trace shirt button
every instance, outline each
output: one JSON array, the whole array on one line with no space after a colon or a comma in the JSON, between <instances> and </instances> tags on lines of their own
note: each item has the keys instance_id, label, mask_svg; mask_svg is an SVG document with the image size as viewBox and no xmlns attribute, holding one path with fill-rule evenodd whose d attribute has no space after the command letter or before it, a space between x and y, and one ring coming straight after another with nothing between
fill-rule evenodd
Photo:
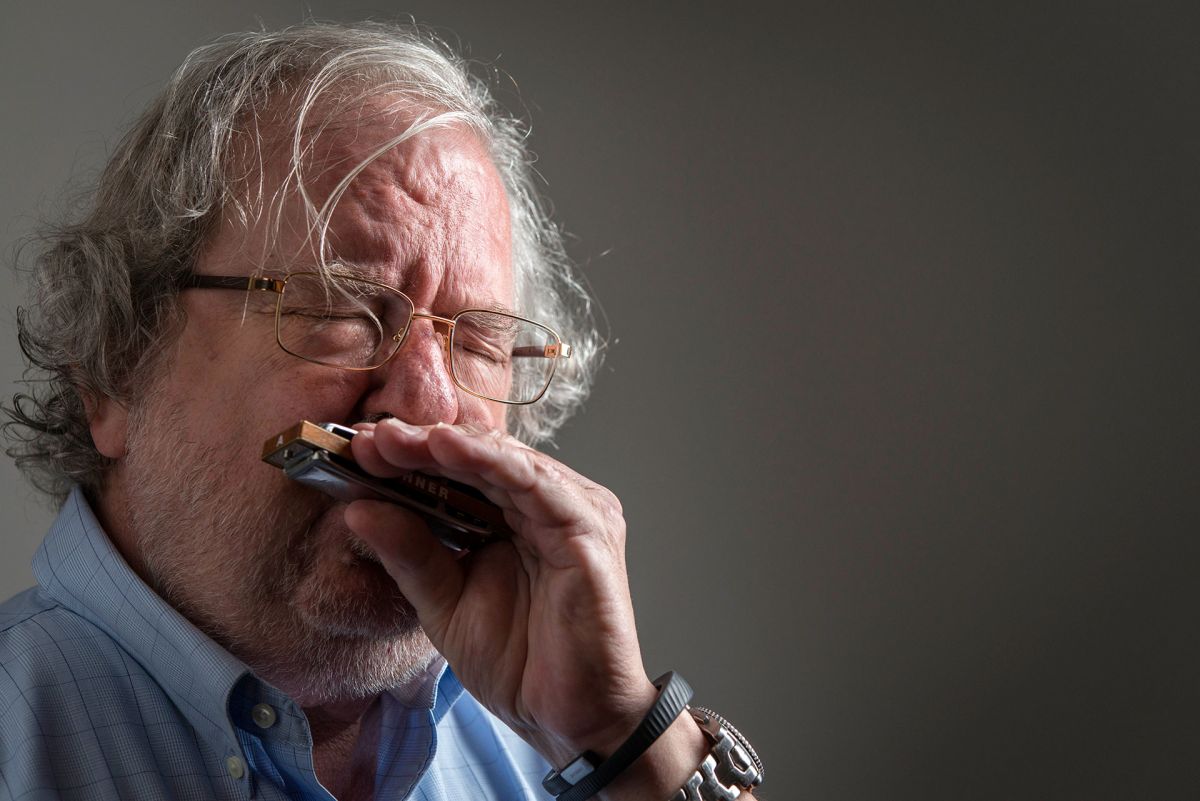
<instances>
[{"instance_id":1,"label":"shirt button","mask_svg":"<svg viewBox=\"0 0 1200 801\"><path fill-rule=\"evenodd\" d=\"M256 704L252 709L251 716L254 723L261 728L266 729L274 725L277 719L277 715L272 706L264 703Z\"/></svg>"},{"instance_id":2,"label":"shirt button","mask_svg":"<svg viewBox=\"0 0 1200 801\"><path fill-rule=\"evenodd\" d=\"M245 765L242 759L236 755L227 756L226 763L227 771L232 778L239 781L245 774Z\"/></svg>"}]
</instances>

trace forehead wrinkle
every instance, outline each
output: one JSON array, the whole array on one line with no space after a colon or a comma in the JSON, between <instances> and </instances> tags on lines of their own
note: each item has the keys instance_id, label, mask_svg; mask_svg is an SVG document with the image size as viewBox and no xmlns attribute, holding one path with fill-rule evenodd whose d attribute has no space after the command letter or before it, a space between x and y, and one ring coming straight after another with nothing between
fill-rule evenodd
<instances>
[{"instance_id":1,"label":"forehead wrinkle","mask_svg":"<svg viewBox=\"0 0 1200 801\"><path fill-rule=\"evenodd\" d=\"M329 241L345 240L343 247L359 244L369 251L382 250L386 253L390 244L389 230L403 224L416 208L398 177L401 157L397 150L404 147L403 143L368 164L348 185L330 213ZM321 141L322 151L321 167L309 186L309 192L318 207L323 206L344 176L369 155L376 143L373 136L364 141L363 131L356 128L348 131L342 129L328 133ZM382 132L379 138L385 138L388 132Z\"/></svg>"},{"instance_id":2,"label":"forehead wrinkle","mask_svg":"<svg viewBox=\"0 0 1200 801\"><path fill-rule=\"evenodd\" d=\"M408 179L412 198L437 211L432 217L439 229L437 241L446 247L438 255L445 268L443 292L448 302L461 298L474 300L473 305L486 305L484 301L472 287L492 285L488 277L502 265L482 260L481 254L488 254L487 259L504 259L504 266L511 262L510 222L507 196L490 156L479 139L468 131L454 130L441 137L433 137L416 143L414 149L422 158L409 161ZM511 307L516 298L492 296L486 299L486 304L501 309ZM430 167L425 173L414 168L417 161ZM508 282L507 294L511 296L512 286Z\"/></svg>"},{"instance_id":3,"label":"forehead wrinkle","mask_svg":"<svg viewBox=\"0 0 1200 801\"><path fill-rule=\"evenodd\" d=\"M440 140L451 132L446 129L437 129L401 143L372 161L351 182L333 210L328 238L337 254L364 267L388 267L387 274L399 271L401 275L380 276L391 284L402 278L405 290L411 294L427 294L440 283L448 266L445 252L460 236L458 220L448 220L448 209L466 202L457 196L476 194L472 180L460 174L471 168L470 160L459 157L454 148L441 146ZM330 147L330 157L340 164L357 164L376 144L358 137L342 138ZM327 196L346 173L343 169L323 173L321 193ZM381 131L380 140L394 132Z\"/></svg>"},{"instance_id":4,"label":"forehead wrinkle","mask_svg":"<svg viewBox=\"0 0 1200 801\"><path fill-rule=\"evenodd\" d=\"M368 169L349 186L331 216L328 240L334 253L349 261L366 265L385 263L405 263L416 258L426 243L429 216L397 183Z\"/></svg>"},{"instance_id":5,"label":"forehead wrinkle","mask_svg":"<svg viewBox=\"0 0 1200 801\"><path fill-rule=\"evenodd\" d=\"M507 195L484 142L467 128L441 127L422 132L383 153L353 179L331 212L328 232L329 256L381 282L396 286L423 304L456 311L464 305L509 307L513 304ZM348 171L366 159L379 145L403 130L404 119L344 119L324 129L306 152L304 182L313 203L320 209ZM301 199L292 191L285 200L278 241L262 242L263 255L283 269L312 264L316 256L306 238L309 226ZM267 185L279 185L287 175L289 154L273 148L264 166ZM255 225L243 234L256 239L271 233ZM249 252L235 253L244 261Z\"/></svg>"},{"instance_id":6,"label":"forehead wrinkle","mask_svg":"<svg viewBox=\"0 0 1200 801\"><path fill-rule=\"evenodd\" d=\"M439 128L406 141L367 166L349 186L334 212L330 235L349 261L351 252L364 269L370 265L394 265L404 270L405 290L413 294L441 285L439 294L444 304L473 300L473 305L511 306L512 297L479 297L479 288L493 285L492 275L502 258L506 267L510 246L507 196L487 151L472 133ZM507 286L502 294L511 294L511 287Z\"/></svg>"}]
</instances>

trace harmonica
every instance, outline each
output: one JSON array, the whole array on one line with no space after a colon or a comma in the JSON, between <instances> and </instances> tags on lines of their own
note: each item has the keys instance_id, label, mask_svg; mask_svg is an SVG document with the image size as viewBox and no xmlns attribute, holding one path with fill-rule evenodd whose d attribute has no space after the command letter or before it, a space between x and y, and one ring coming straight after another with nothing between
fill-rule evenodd
<instances>
[{"instance_id":1,"label":"harmonica","mask_svg":"<svg viewBox=\"0 0 1200 801\"><path fill-rule=\"evenodd\" d=\"M370 499L392 502L415 511L426 520L432 533L448 546L457 550L472 549L498 538L511 537L514 533L504 520L503 511L475 488L446 478L413 471L391 478L371 476L355 463L349 443L357 431L339 424L302 421L265 440L261 460L283 470L288 478L343 501Z\"/></svg>"}]
</instances>

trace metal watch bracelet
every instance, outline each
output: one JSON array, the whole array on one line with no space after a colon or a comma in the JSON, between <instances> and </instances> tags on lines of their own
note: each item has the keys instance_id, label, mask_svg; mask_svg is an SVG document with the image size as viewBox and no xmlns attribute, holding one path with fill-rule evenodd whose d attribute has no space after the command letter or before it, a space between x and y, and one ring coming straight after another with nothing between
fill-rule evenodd
<instances>
[{"instance_id":1,"label":"metal watch bracelet","mask_svg":"<svg viewBox=\"0 0 1200 801\"><path fill-rule=\"evenodd\" d=\"M713 745L712 750L693 774L669 801L734 801L745 791L749 791L761 784L764 774L762 762L748 741L732 724L716 713L706 708L689 706L688 710Z\"/></svg>"}]
</instances>

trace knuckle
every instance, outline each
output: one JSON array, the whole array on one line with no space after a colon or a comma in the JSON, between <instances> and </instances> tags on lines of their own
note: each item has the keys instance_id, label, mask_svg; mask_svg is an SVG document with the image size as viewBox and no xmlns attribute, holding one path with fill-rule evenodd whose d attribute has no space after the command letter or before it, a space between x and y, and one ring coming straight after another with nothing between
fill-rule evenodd
<instances>
[{"instance_id":1,"label":"knuckle","mask_svg":"<svg viewBox=\"0 0 1200 801\"><path fill-rule=\"evenodd\" d=\"M538 484L558 485L563 483L563 475L546 457L531 451L524 454L524 461L528 466L532 477Z\"/></svg>"},{"instance_id":2,"label":"knuckle","mask_svg":"<svg viewBox=\"0 0 1200 801\"><path fill-rule=\"evenodd\" d=\"M595 489L596 497L596 501L603 513L612 518L624 521L624 513L623 506L619 498L612 491L605 487L596 485Z\"/></svg>"},{"instance_id":3,"label":"knuckle","mask_svg":"<svg viewBox=\"0 0 1200 801\"><path fill-rule=\"evenodd\" d=\"M609 520L624 520L624 510L621 502L617 495L605 486L585 479L581 482L585 494L590 504L600 515Z\"/></svg>"},{"instance_id":4,"label":"knuckle","mask_svg":"<svg viewBox=\"0 0 1200 801\"><path fill-rule=\"evenodd\" d=\"M579 520L579 525L604 542L608 550L617 551L623 550L625 540L626 526L622 507L615 494L600 485L585 485L582 497L586 510L584 517Z\"/></svg>"}]
</instances>

